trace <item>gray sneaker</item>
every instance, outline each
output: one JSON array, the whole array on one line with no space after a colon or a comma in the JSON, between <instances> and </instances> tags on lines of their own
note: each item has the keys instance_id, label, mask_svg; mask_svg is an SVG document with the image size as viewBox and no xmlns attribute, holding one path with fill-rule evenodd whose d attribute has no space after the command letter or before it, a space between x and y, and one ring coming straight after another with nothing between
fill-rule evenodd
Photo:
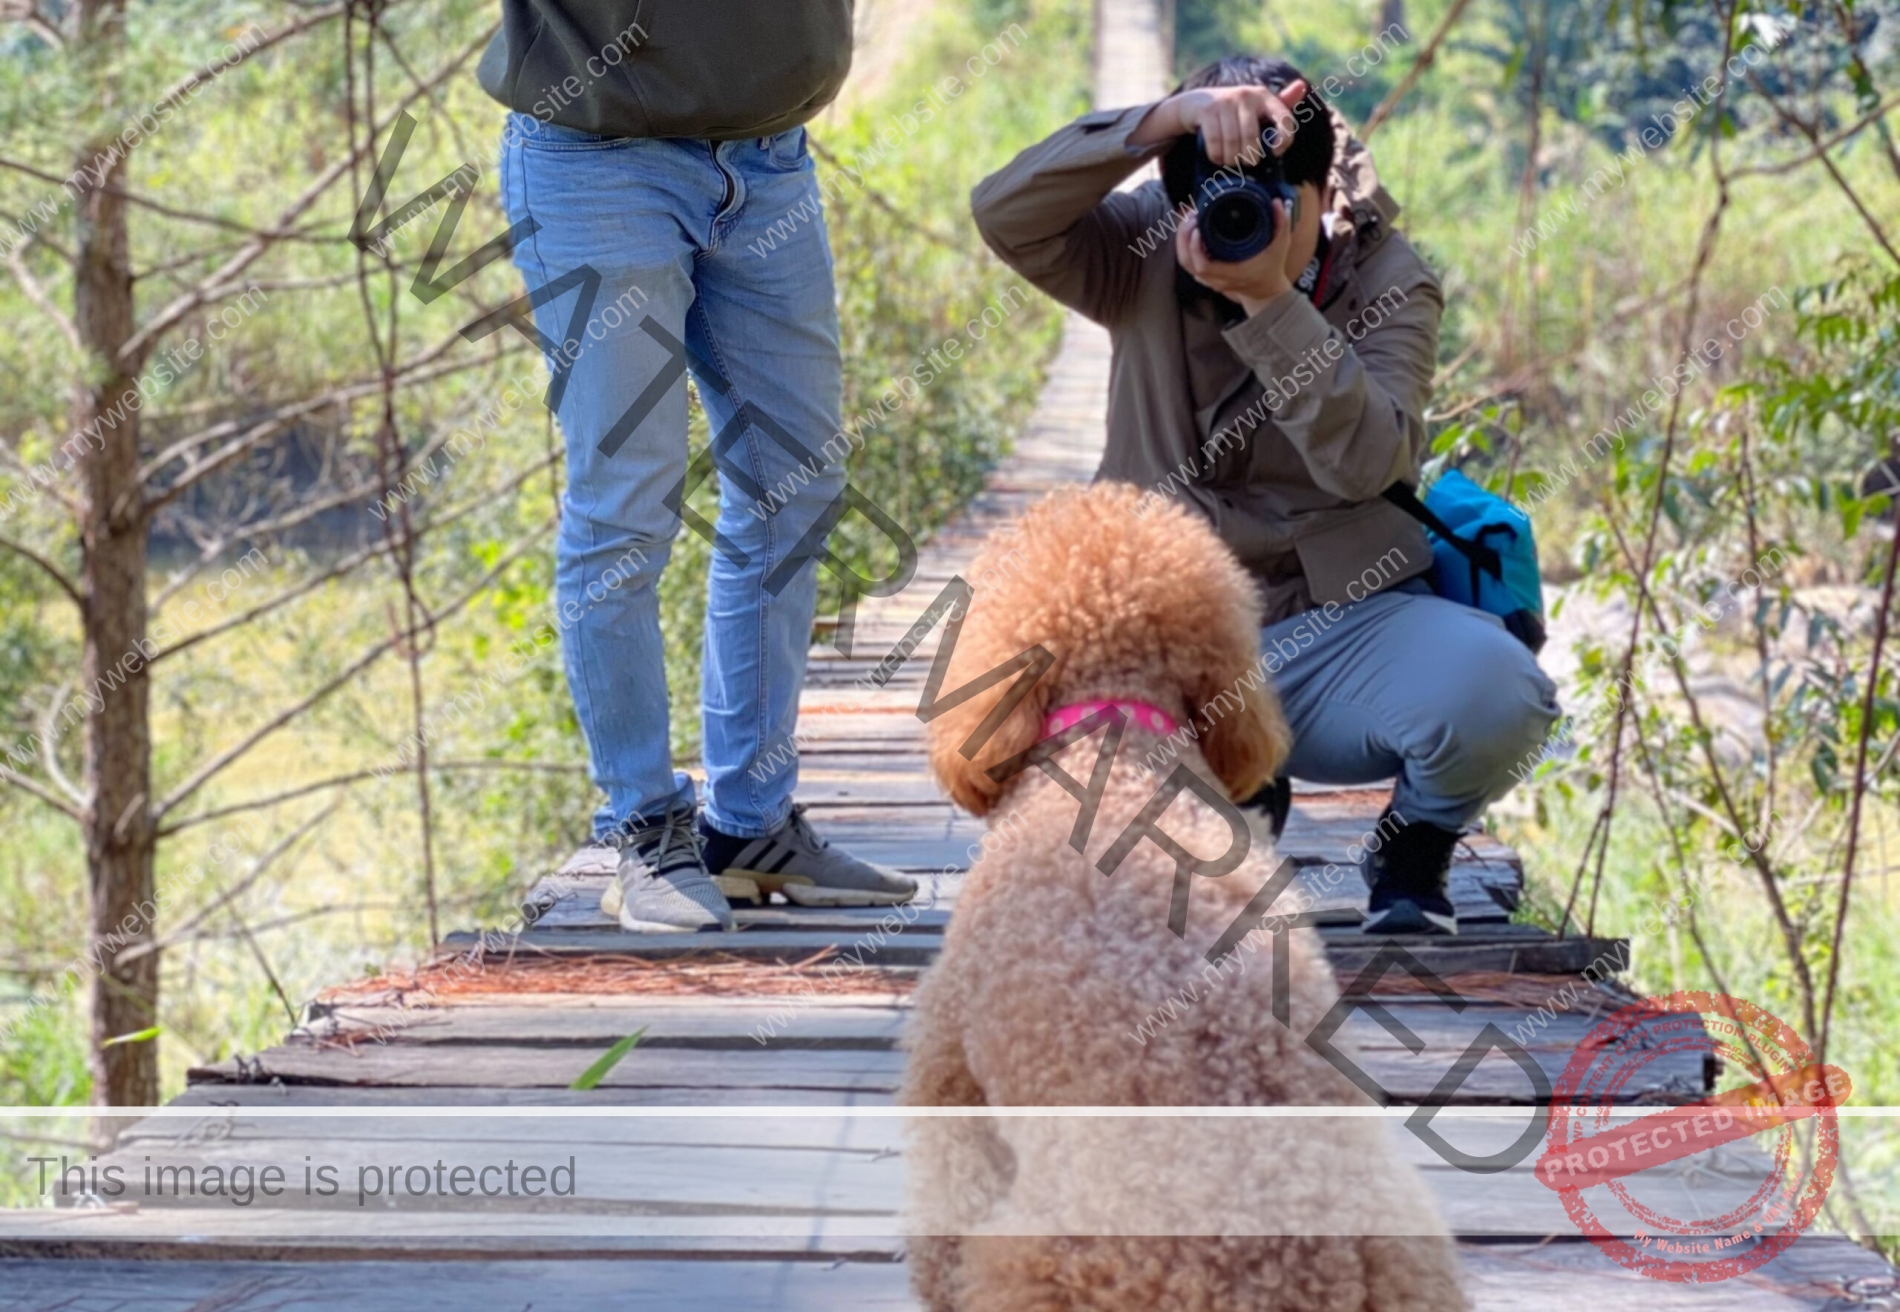
<instances>
[{"instance_id":1,"label":"gray sneaker","mask_svg":"<svg viewBox=\"0 0 1900 1312\"><path fill-rule=\"evenodd\" d=\"M767 893L777 891L797 905L817 907L861 907L899 905L915 898L918 889L914 880L864 861L834 847L813 832L801 806L794 806L787 821L771 835L749 841L702 830L702 838L709 843L709 867L720 890L730 899L763 902Z\"/></svg>"},{"instance_id":2,"label":"gray sneaker","mask_svg":"<svg viewBox=\"0 0 1900 1312\"><path fill-rule=\"evenodd\" d=\"M675 808L662 819L631 827L618 841L620 854L616 879L601 896L601 912L616 917L622 928L635 934L731 930L734 926L730 905L707 871L692 809Z\"/></svg>"}]
</instances>

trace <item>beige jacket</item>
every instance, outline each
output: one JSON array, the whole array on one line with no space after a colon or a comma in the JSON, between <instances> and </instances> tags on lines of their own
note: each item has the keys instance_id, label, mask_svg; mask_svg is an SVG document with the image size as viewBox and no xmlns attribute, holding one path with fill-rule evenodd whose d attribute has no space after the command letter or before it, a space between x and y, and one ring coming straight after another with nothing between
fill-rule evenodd
<instances>
[{"instance_id":1,"label":"beige jacket","mask_svg":"<svg viewBox=\"0 0 1900 1312\"><path fill-rule=\"evenodd\" d=\"M1121 193L1115 186L1164 148L1130 148L1127 138L1152 105L1089 114L1034 146L978 185L971 197L976 224L993 251L1036 286L1111 330L1113 353L1106 450L1097 477L1130 481L1198 508L1259 581L1269 624L1325 602L1347 603L1426 571L1432 558L1422 528L1378 494L1395 480L1415 482L1426 445L1425 410L1436 360L1442 289L1412 247L1389 227L1398 207L1378 184L1369 156L1334 116L1342 147L1333 182L1352 222L1337 223L1319 308L1298 292L1279 298L1252 318L1226 326L1213 306L1184 307L1179 297L1170 204L1158 180Z\"/></svg>"}]
</instances>

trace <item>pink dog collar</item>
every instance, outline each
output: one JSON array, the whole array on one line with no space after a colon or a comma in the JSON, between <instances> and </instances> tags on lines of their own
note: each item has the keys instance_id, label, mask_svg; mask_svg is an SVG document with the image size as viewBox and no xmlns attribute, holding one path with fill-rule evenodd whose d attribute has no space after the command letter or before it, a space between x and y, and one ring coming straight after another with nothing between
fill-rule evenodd
<instances>
[{"instance_id":1,"label":"pink dog collar","mask_svg":"<svg viewBox=\"0 0 1900 1312\"><path fill-rule=\"evenodd\" d=\"M1158 707L1143 701L1123 699L1104 699L1073 703L1059 708L1044 718L1043 737L1052 736L1106 710L1116 709L1136 725L1157 733L1173 734L1180 728L1170 715Z\"/></svg>"}]
</instances>

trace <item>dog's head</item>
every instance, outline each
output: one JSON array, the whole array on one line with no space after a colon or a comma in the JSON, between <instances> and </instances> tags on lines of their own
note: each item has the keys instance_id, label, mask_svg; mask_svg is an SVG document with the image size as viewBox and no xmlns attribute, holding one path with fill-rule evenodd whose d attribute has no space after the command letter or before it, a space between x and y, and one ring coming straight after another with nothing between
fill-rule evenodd
<instances>
[{"instance_id":1,"label":"dog's head","mask_svg":"<svg viewBox=\"0 0 1900 1312\"><path fill-rule=\"evenodd\" d=\"M1290 733L1259 663L1260 601L1250 578L1204 520L1164 498L1146 496L1129 484L1101 483L1054 492L1013 525L992 535L966 575L975 590L938 698L943 699L1024 653L1041 647L1054 661L981 744L964 754L991 716L1035 671L1026 661L929 724L932 773L957 803L978 816L988 812L1011 781L993 781L986 770L1037 742L1048 711L1077 699L1119 697L1150 701L1192 728L1202 755L1235 800L1246 798L1270 781L1291 747Z\"/></svg>"}]
</instances>

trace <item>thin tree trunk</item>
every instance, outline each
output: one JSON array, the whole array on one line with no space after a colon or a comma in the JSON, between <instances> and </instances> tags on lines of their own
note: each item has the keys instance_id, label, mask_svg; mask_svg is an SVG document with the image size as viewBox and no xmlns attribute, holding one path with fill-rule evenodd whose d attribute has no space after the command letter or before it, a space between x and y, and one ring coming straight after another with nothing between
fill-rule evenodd
<instances>
[{"instance_id":1,"label":"thin tree trunk","mask_svg":"<svg viewBox=\"0 0 1900 1312\"><path fill-rule=\"evenodd\" d=\"M107 1043L156 1025L159 956L153 951L119 966L117 951L152 937L155 835L151 815L151 745L148 719L146 553L148 527L138 472L139 409L134 390L140 365L120 360L121 349L134 331L134 297L123 194L127 174L122 154L101 177L87 171L107 157L104 134L80 151L76 204L79 226L75 279L75 322L87 359L87 373L76 388L72 422L84 448L77 459L84 594L81 680L95 707L85 724L83 826L89 882L89 956L95 965L90 998L94 1103L119 1106L152 1104L158 1100L157 1044L152 1041ZM99 69L122 36L121 7L111 0L82 5L80 31L100 57Z\"/></svg>"}]
</instances>

